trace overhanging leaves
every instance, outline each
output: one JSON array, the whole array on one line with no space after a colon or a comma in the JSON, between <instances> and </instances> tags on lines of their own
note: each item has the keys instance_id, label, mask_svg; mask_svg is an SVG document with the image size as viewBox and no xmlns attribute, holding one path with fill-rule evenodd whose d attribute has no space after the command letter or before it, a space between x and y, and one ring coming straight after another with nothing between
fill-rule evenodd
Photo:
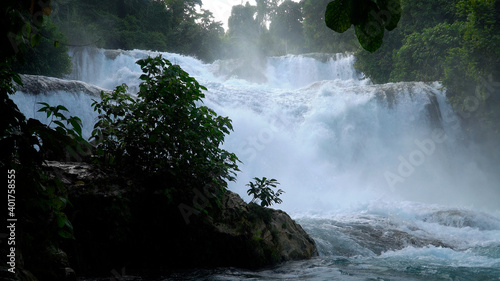
<instances>
[{"instance_id":1,"label":"overhanging leaves","mask_svg":"<svg viewBox=\"0 0 500 281\"><path fill-rule=\"evenodd\" d=\"M386 16L387 18L385 22L385 29L389 31L390 31L396 28L399 21L401 17L401 13L402 9L401 7L400 0L379 0L377 2L379 6L381 12L385 14L380 16Z\"/></svg>"},{"instance_id":2,"label":"overhanging leaves","mask_svg":"<svg viewBox=\"0 0 500 281\"><path fill-rule=\"evenodd\" d=\"M333 1L328 4L327 9L325 15L325 21L327 26L331 29L337 32L342 33L349 29L351 25L351 11L352 9L350 0L336 0L338 1Z\"/></svg>"},{"instance_id":3,"label":"overhanging leaves","mask_svg":"<svg viewBox=\"0 0 500 281\"><path fill-rule=\"evenodd\" d=\"M368 51L373 52L377 50L381 46L384 34L384 29L390 31L396 28L401 16L401 9L400 0L336 0L328 3L325 14L325 24L331 29L337 32L342 33L349 29L351 25L355 25L355 32L362 47Z\"/></svg>"}]
</instances>

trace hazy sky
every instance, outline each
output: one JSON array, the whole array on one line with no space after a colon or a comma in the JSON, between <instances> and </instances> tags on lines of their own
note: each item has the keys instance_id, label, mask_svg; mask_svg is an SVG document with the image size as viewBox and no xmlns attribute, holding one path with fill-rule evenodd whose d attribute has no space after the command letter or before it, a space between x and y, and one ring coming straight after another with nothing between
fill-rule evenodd
<instances>
[{"instance_id":1,"label":"hazy sky","mask_svg":"<svg viewBox=\"0 0 500 281\"><path fill-rule=\"evenodd\" d=\"M214 16L216 21L221 21L223 24L225 30L227 31L227 22L230 15L232 6L242 4L248 2L252 5L256 5L255 0L246 1L238 0L202 0L202 8L208 10L212 12Z\"/></svg>"}]
</instances>

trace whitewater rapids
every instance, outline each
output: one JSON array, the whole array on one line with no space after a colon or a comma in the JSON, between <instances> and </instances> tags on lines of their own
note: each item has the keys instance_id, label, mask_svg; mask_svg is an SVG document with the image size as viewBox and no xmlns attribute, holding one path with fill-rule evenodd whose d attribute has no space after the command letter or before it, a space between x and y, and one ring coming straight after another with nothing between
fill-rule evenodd
<instances>
[{"instance_id":1,"label":"whitewater rapids","mask_svg":"<svg viewBox=\"0 0 500 281\"><path fill-rule=\"evenodd\" d=\"M500 181L496 166L477 153L477 145L463 140L465 136L440 84L415 82L374 85L353 68L354 56L346 54L329 55L317 54L268 58L262 65L256 62L251 66L263 80L256 82L237 71L242 62L221 61L206 65L195 58L162 52L162 56L179 65L208 89L204 103L219 114L232 118L234 130L226 139L224 148L236 154L242 162L237 182L229 187L249 202L245 184L257 177L276 178L281 184L283 204L272 207L283 209L299 222L317 243L321 257L308 261L287 263L275 268L254 272L232 269L204 270L167 277L166 280L364 280L370 279L419 280L500 280ZM89 136L97 115L89 107L96 95L89 92L88 88L109 90L126 82L132 95L138 89L140 69L135 60L159 53L138 50L130 51L91 49L74 49L70 53L73 57L73 72L64 83L81 83L69 88L55 86L35 95L28 89L20 89L12 98L27 116L47 121L37 110L37 102L47 102L53 105L64 104L72 114L82 117L85 136Z\"/></svg>"}]
</instances>

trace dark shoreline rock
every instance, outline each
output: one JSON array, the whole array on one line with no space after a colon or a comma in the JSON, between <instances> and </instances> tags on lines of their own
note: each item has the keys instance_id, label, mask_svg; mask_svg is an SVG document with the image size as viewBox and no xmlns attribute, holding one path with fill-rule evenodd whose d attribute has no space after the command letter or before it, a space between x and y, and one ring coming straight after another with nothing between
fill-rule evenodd
<instances>
[{"instance_id":1,"label":"dark shoreline rock","mask_svg":"<svg viewBox=\"0 0 500 281\"><path fill-rule=\"evenodd\" d=\"M63 182L67 189L72 206L65 211L74 226L75 240L68 241L61 247L68 255L71 265L79 275L90 276L110 276L110 272L125 269L129 272L137 275L160 276L163 271L186 268L227 267L236 267L253 269L272 265L291 260L307 259L317 255L316 245L309 235L284 212L246 203L235 193L227 191L221 201L222 209L211 216L202 212L191 216L188 224L179 210L179 202L169 202L167 197L157 193L145 191L148 183L141 183L116 174L111 171L104 171L92 165L80 163L49 162L48 167L52 174Z\"/></svg>"}]
</instances>

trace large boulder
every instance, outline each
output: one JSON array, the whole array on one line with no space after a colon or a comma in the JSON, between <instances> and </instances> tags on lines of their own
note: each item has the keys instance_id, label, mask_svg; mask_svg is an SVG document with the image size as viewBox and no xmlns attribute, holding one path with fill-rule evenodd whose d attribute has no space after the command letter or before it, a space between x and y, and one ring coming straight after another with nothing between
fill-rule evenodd
<instances>
[{"instance_id":1,"label":"large boulder","mask_svg":"<svg viewBox=\"0 0 500 281\"><path fill-rule=\"evenodd\" d=\"M221 221L214 224L215 232L227 234L236 239L242 238L246 239L250 239L250 246L255 252L248 257L248 266L259 266L272 264L292 260L306 259L317 255L317 251L315 243L304 230L283 211L262 207L254 203L246 204L238 194L228 191L225 195L223 202L223 209ZM258 262L260 258L263 262Z\"/></svg>"},{"instance_id":2,"label":"large boulder","mask_svg":"<svg viewBox=\"0 0 500 281\"><path fill-rule=\"evenodd\" d=\"M69 201L73 204L65 211L73 224L76 239L63 246L67 253L77 273L87 275L108 275L112 270L119 271L123 268L137 274L161 274L162 270L185 268L230 266L248 268L255 268L272 265L286 261L310 258L317 255L316 245L306 232L283 211L262 207L253 203L247 204L235 193L227 191L220 201L221 209L205 211L193 211L187 220L186 213L180 206L194 206L198 198L186 197L191 200L178 202L152 188L150 182L131 179L112 171L104 171L90 164L50 162L48 166L54 176L60 179L68 189Z\"/></svg>"},{"instance_id":3,"label":"large boulder","mask_svg":"<svg viewBox=\"0 0 500 281\"><path fill-rule=\"evenodd\" d=\"M100 93L103 91L106 92L110 92L108 90L83 82L75 80L68 80L51 77L35 75L30 75L24 74L20 76L24 85L18 85L17 91L27 93L34 94L32 95L45 94L50 93L58 91L62 91L75 94L78 93L84 93L94 97L100 97Z\"/></svg>"}]
</instances>

